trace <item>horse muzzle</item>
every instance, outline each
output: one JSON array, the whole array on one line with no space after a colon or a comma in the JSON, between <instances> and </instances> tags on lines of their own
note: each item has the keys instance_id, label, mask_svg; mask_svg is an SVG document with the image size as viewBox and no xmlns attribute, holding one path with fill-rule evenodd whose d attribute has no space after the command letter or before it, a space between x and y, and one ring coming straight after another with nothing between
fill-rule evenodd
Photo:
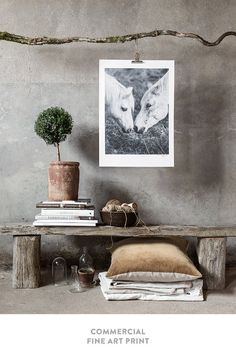
<instances>
[{"instance_id":1,"label":"horse muzzle","mask_svg":"<svg viewBox=\"0 0 236 357\"><path fill-rule=\"evenodd\" d=\"M122 128L122 131L125 133L129 133L133 131L133 129L131 128L127 128L129 129Z\"/></svg>"},{"instance_id":2,"label":"horse muzzle","mask_svg":"<svg viewBox=\"0 0 236 357\"><path fill-rule=\"evenodd\" d=\"M145 130L145 127L138 128L135 124L134 128L135 132L139 134L143 134Z\"/></svg>"}]
</instances>

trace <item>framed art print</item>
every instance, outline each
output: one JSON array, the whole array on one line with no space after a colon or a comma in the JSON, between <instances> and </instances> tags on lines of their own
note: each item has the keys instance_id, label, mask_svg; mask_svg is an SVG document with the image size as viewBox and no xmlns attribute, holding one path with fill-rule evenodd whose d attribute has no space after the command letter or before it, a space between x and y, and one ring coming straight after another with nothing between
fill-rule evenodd
<instances>
[{"instance_id":1,"label":"framed art print","mask_svg":"<svg viewBox=\"0 0 236 357\"><path fill-rule=\"evenodd\" d=\"M134 63L129 60L100 60L99 67L99 165L103 167L170 167L174 166L174 61L158 61L160 60L144 61L141 63Z\"/></svg>"}]
</instances>

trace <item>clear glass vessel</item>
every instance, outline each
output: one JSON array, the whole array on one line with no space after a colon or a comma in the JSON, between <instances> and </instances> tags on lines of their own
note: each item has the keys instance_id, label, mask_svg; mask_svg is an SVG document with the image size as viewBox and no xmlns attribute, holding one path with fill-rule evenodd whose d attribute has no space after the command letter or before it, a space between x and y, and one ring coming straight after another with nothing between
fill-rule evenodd
<instances>
[{"instance_id":1,"label":"clear glass vessel","mask_svg":"<svg viewBox=\"0 0 236 357\"><path fill-rule=\"evenodd\" d=\"M82 249L83 252L79 260L79 269L90 269L90 268L94 269L93 262L93 260L91 256L89 255L88 250L86 246L85 245Z\"/></svg>"},{"instance_id":2,"label":"clear glass vessel","mask_svg":"<svg viewBox=\"0 0 236 357\"><path fill-rule=\"evenodd\" d=\"M69 292L74 293L80 293L85 291L85 289L81 287L79 280L78 271L78 266L76 265L72 265L71 268L71 273L70 277L69 282L70 287Z\"/></svg>"},{"instance_id":3,"label":"clear glass vessel","mask_svg":"<svg viewBox=\"0 0 236 357\"><path fill-rule=\"evenodd\" d=\"M58 257L54 259L52 263L52 275L53 283L55 286L59 286L66 285L67 281L67 267L66 260L62 257Z\"/></svg>"},{"instance_id":4,"label":"clear glass vessel","mask_svg":"<svg viewBox=\"0 0 236 357\"><path fill-rule=\"evenodd\" d=\"M79 260L79 277L80 285L84 288L90 288L94 286L94 277L95 271L92 257L88 254L88 252L87 247L83 247L83 252Z\"/></svg>"}]
</instances>

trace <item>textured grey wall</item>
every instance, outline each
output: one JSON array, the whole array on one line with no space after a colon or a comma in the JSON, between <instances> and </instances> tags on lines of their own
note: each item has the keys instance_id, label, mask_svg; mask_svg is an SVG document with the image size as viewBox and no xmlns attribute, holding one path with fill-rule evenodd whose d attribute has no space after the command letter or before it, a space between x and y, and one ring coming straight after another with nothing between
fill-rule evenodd
<instances>
[{"instance_id":1,"label":"textured grey wall","mask_svg":"<svg viewBox=\"0 0 236 357\"><path fill-rule=\"evenodd\" d=\"M207 225L235 223L236 196L236 69L235 64L236 38L228 38L218 47L208 48L193 40L162 37L158 39L146 39L139 42L144 59L174 59L176 63L175 104L175 168L98 168L98 59L131 59L134 53L134 43L106 45L72 44L60 46L28 47L11 43L0 42L0 178L0 214L1 222L32 221L36 212L35 203L47 197L47 168L50 161L57 157L54 147L49 147L34 134L33 126L38 113L49 106L61 105L72 114L75 124L71 137L62 146L62 159L80 161L81 165L80 195L92 197L97 207L101 207L109 198L117 197L122 200L138 202L143 219L148 223L192 224ZM56 36L77 35L100 36L152 30L156 28L171 29L198 33L209 40L213 40L223 32L235 29L236 0L119 0L73 0L67 1L1 0L1 30L28 35L47 35ZM72 239L67 240L54 238L43 240L43 258L50 257L61 251L68 255L78 256L80 243ZM11 256L11 239L2 238L0 242L0 260L7 263ZM236 259L236 251L232 239L229 243L228 262ZM105 242L98 243L95 239L92 243L96 252L103 254Z\"/></svg>"}]
</instances>

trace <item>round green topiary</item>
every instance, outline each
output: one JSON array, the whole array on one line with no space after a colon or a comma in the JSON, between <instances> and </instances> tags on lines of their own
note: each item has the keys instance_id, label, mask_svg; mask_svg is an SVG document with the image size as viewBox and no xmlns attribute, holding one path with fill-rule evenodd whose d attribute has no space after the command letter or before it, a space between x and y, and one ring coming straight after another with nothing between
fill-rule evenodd
<instances>
[{"instance_id":1,"label":"round green topiary","mask_svg":"<svg viewBox=\"0 0 236 357\"><path fill-rule=\"evenodd\" d=\"M46 143L46 144L53 145L57 147L58 160L60 161L60 152L59 143L66 140L67 135L71 133L73 125L73 121L71 115L62 108L56 107L51 107L47 109L40 113L35 123L34 129L37 135L41 137Z\"/></svg>"}]
</instances>

